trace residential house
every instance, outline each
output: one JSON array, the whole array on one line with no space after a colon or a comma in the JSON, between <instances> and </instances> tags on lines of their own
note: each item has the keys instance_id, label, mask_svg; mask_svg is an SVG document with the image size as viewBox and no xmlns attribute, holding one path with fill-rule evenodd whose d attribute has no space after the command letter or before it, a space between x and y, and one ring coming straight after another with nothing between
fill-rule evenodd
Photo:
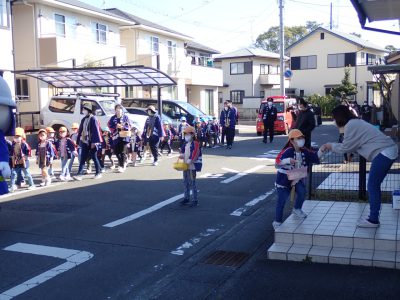
<instances>
[{"instance_id":1,"label":"residential house","mask_svg":"<svg viewBox=\"0 0 400 300\"><path fill-rule=\"evenodd\" d=\"M257 48L243 48L230 53L225 54L214 57L215 65L223 69L224 77L224 87L219 95L220 110L222 107L223 100L232 100L233 104L237 107L242 119L254 119L256 116L255 109L259 108L261 100L268 96L276 95L280 95L280 59L279 54L274 53ZM285 88L289 88L289 80L285 80Z\"/></svg>"},{"instance_id":2,"label":"residential house","mask_svg":"<svg viewBox=\"0 0 400 300\"><path fill-rule=\"evenodd\" d=\"M89 65L93 66L106 65L112 65L114 61L119 65L126 62L126 50L120 43L120 36L119 27L125 25L133 25L134 22L121 18L103 10L76 0L24 0L22 1L13 1L12 9L13 13L14 46L15 50L15 69L19 70L49 67L68 67ZM16 80L19 111L38 111L48 103L49 98L57 92L46 84L35 79L21 76L17 76Z\"/></svg>"},{"instance_id":3,"label":"residential house","mask_svg":"<svg viewBox=\"0 0 400 300\"><path fill-rule=\"evenodd\" d=\"M120 17L127 19L135 23L135 25L125 26L120 26L121 38L121 42L127 49L127 58L128 64L135 65L143 65L158 68L173 78L177 83L176 87L161 88L161 99L175 99L184 100L196 106L205 112L214 115L218 114L217 99L219 87L222 87L222 70L215 68L211 62L207 63L212 54L219 53L217 51L193 42L191 37L120 10L115 7L106 11ZM124 96L127 98L157 98L157 89L149 87L127 87ZM159 60L157 65L157 56Z\"/></svg>"},{"instance_id":4,"label":"residential house","mask_svg":"<svg viewBox=\"0 0 400 300\"><path fill-rule=\"evenodd\" d=\"M13 95L15 95L14 75L10 72L14 70L13 44L12 41L11 13L10 0L0 0L0 39L1 43L0 50L0 58L1 56L0 65L0 71L3 77L7 83Z\"/></svg>"},{"instance_id":5,"label":"residential house","mask_svg":"<svg viewBox=\"0 0 400 300\"><path fill-rule=\"evenodd\" d=\"M375 82L373 76L367 69L368 65L382 64L384 61L384 56L388 52L383 48L356 36L325 28L319 27L307 35L291 45L286 49L287 55L290 56L290 64L293 75L291 79L291 88L296 89L296 93L300 96L308 96L314 94L326 95L330 93L331 89L340 85L343 78L345 68L350 68L352 82L357 86L358 93L353 98L359 103L363 103L366 99L370 105L373 101L379 106L380 97L378 92L374 86Z\"/></svg>"}]
</instances>

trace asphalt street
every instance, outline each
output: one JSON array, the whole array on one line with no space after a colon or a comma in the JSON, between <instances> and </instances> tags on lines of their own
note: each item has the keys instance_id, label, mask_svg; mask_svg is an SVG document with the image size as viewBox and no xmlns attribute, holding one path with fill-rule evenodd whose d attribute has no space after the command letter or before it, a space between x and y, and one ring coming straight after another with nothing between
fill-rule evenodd
<instances>
[{"instance_id":1,"label":"asphalt street","mask_svg":"<svg viewBox=\"0 0 400 300\"><path fill-rule=\"evenodd\" d=\"M199 206L194 208L179 206L183 191L182 173L174 170L171 164L176 161L177 153L171 157L163 156L158 166L154 168L149 160L120 174L109 170L100 180L93 180L89 174L80 182L57 183L49 187L20 192L0 198L0 299L73 299L278 299L398 299L400 293L399 272L395 270L270 261L266 260L266 250L273 242L272 222L275 206L274 182L275 178L274 158L287 140L287 136L276 136L273 143L263 144L255 134L255 128L242 127L232 149L218 148L203 150L203 171L198 174ZM315 129L312 140L316 145L337 140L338 132L333 126L326 124Z\"/></svg>"}]
</instances>

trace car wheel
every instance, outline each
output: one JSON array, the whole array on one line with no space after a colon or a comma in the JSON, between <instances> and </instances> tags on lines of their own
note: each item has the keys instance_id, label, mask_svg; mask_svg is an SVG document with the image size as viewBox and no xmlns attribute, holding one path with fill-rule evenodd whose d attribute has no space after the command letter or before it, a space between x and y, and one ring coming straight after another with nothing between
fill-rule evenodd
<instances>
[{"instance_id":1,"label":"car wheel","mask_svg":"<svg viewBox=\"0 0 400 300\"><path fill-rule=\"evenodd\" d=\"M262 134L262 133L257 131L257 136L261 136Z\"/></svg>"}]
</instances>

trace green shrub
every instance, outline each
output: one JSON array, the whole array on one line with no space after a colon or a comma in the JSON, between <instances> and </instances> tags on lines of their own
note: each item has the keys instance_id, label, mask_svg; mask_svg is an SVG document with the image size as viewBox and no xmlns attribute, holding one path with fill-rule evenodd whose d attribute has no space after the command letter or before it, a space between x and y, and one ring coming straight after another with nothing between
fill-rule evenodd
<instances>
[{"instance_id":1,"label":"green shrub","mask_svg":"<svg viewBox=\"0 0 400 300\"><path fill-rule=\"evenodd\" d=\"M323 116L331 116L331 112L336 105L337 105L337 101L335 100L333 96L330 95L322 96L318 94L314 94L307 97L308 102L312 104L318 104L321 108L322 117Z\"/></svg>"}]
</instances>

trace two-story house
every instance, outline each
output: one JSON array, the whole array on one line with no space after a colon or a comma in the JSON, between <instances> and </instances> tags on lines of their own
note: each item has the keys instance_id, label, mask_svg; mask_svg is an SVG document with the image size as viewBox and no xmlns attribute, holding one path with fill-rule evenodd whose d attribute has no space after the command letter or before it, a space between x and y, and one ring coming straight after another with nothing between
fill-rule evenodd
<instances>
[{"instance_id":1,"label":"two-story house","mask_svg":"<svg viewBox=\"0 0 400 300\"><path fill-rule=\"evenodd\" d=\"M218 92L218 88L222 86L222 70L215 68L210 59L211 55L219 52L197 43L193 42L191 37L141 18L116 8L113 8L106 11L131 21L136 25L124 26L120 26L121 44L125 46L127 50L127 60L128 64L149 66L157 68L171 76L177 83L176 87L161 88L161 99L177 99L187 101L201 109L206 113L214 115L218 113L217 100ZM157 98L157 89L149 87L126 87L124 97L129 98Z\"/></svg>"},{"instance_id":2,"label":"two-story house","mask_svg":"<svg viewBox=\"0 0 400 300\"><path fill-rule=\"evenodd\" d=\"M14 75L10 72L14 70L13 44L12 41L11 13L10 0L0 0L0 39L1 43L0 50L0 70L1 74L7 83L13 96L15 92L14 82Z\"/></svg>"},{"instance_id":3,"label":"two-story house","mask_svg":"<svg viewBox=\"0 0 400 300\"><path fill-rule=\"evenodd\" d=\"M224 100L231 100L238 109L242 119L251 119L255 118L255 109L259 108L260 104L260 100L268 96L276 95L280 95L280 59L279 54L274 53L257 48L244 48L233 52L213 57L216 65L222 68L224 75L224 87L219 96L220 110ZM289 81L285 79L285 88L289 88Z\"/></svg>"},{"instance_id":4,"label":"two-story house","mask_svg":"<svg viewBox=\"0 0 400 300\"><path fill-rule=\"evenodd\" d=\"M88 64L91 66L110 65L115 61L119 65L126 62L126 50L120 43L120 34L119 27L123 25L134 25L134 22L121 18L99 8L74 0L53 1L47 0L25 0L21 1L13 1L12 9L13 15L15 62L15 69L19 70L49 67L63 67L84 66ZM49 99L56 91L44 83L32 78L17 75L16 82L17 87L18 105L20 111L38 111L47 104Z\"/></svg>"},{"instance_id":5,"label":"two-story house","mask_svg":"<svg viewBox=\"0 0 400 300\"><path fill-rule=\"evenodd\" d=\"M353 97L359 104L366 100L371 104L373 100L379 105L379 94L374 88L374 79L372 74L367 69L368 65L383 64L383 58L387 51L382 47L353 35L333 30L320 27L291 45L286 49L287 55L290 56L290 64L293 75L291 79L291 88L296 88L296 93L300 96L308 96L314 94L326 95L330 93L331 89L340 85L343 78L345 68L350 68L352 82L357 86L358 93Z\"/></svg>"}]
</instances>

